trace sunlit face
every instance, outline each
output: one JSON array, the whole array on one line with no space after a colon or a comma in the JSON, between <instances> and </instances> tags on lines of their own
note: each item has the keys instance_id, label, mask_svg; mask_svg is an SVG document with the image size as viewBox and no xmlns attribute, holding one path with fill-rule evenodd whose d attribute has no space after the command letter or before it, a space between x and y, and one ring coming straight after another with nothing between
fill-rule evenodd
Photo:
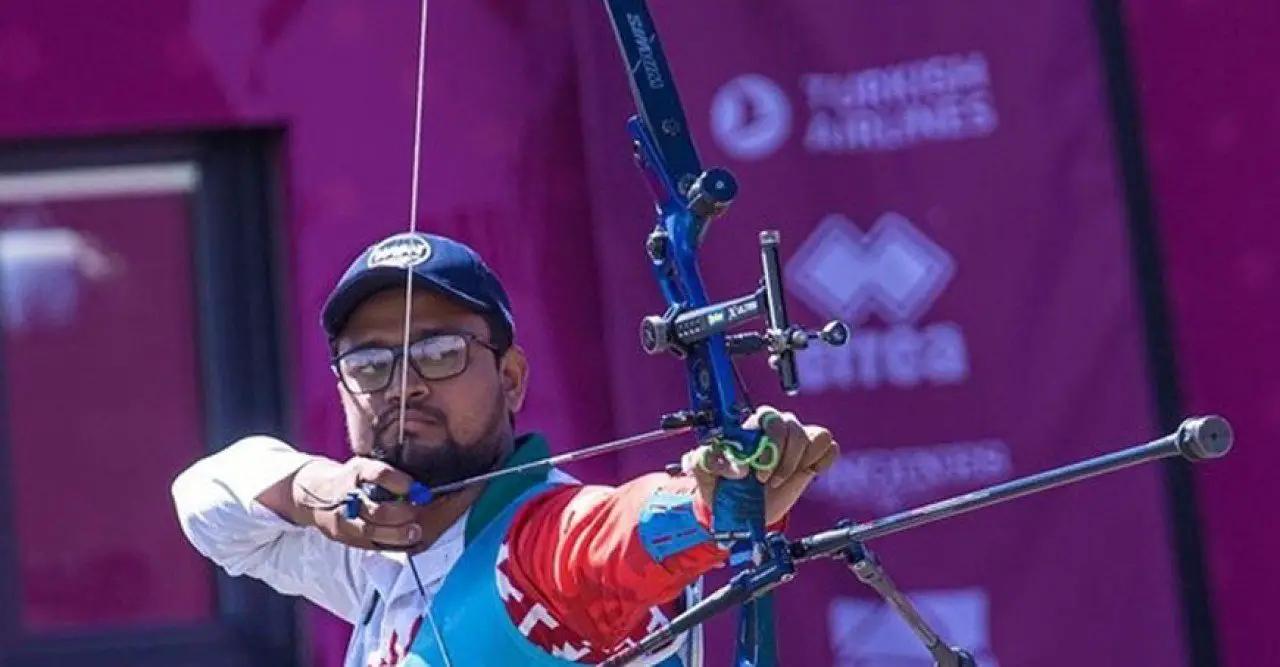
<instances>
[{"instance_id":1,"label":"sunlit face","mask_svg":"<svg viewBox=\"0 0 1280 667\"><path fill-rule=\"evenodd\" d=\"M489 327L482 317L435 293L416 289L413 295L409 333L411 364L404 363L405 291L391 289L372 296L359 306L336 341L338 388L343 403L349 439L354 453L386 460L430 487L490 471L512 449L513 437L510 415L519 410L525 395L527 372L525 357L518 346L512 346L500 357L490 348ZM405 410L401 420L402 396Z\"/></svg>"}]
</instances>

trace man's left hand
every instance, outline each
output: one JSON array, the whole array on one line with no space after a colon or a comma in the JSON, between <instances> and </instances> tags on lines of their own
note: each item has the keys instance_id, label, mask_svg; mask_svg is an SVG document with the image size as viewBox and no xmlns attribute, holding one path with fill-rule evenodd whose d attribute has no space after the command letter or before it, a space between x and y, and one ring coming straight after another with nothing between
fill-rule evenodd
<instances>
[{"instance_id":1,"label":"man's left hand","mask_svg":"<svg viewBox=\"0 0 1280 667\"><path fill-rule=\"evenodd\" d=\"M830 467L839 456L839 446L829 430L820 426L804 425L792 413L779 411L767 406L762 406L741 424L744 428L761 430L776 446L777 465L767 470L758 470L754 472L765 487L765 523L773 524L785 517L817 475ZM735 462L705 445L686 453L682 461L683 469L693 474L697 480L700 494L708 504L712 502L717 481L721 478L741 479L752 472L752 468L743 463Z\"/></svg>"}]
</instances>

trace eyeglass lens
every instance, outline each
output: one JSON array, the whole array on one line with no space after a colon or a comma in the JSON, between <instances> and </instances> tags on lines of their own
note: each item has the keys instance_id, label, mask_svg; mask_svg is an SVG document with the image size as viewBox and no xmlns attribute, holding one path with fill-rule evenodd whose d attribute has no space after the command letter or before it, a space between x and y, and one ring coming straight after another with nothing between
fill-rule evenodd
<instances>
[{"instance_id":1,"label":"eyeglass lens","mask_svg":"<svg viewBox=\"0 0 1280 667\"><path fill-rule=\"evenodd\" d=\"M438 334L410 343L409 355L412 365L425 380L443 380L460 373L465 369L468 353L466 337L458 334ZM344 355L338 361L339 374L350 391L357 392L379 391L389 385L393 378L401 348L380 347L355 350Z\"/></svg>"}]
</instances>

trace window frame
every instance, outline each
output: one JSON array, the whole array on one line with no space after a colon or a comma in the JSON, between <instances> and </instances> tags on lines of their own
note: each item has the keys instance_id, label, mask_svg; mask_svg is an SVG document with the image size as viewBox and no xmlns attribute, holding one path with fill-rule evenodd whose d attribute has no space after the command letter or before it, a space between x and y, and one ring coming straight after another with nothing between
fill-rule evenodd
<instances>
[{"instance_id":1,"label":"window frame","mask_svg":"<svg viewBox=\"0 0 1280 667\"><path fill-rule=\"evenodd\" d=\"M124 138L93 141L0 141L0 175L51 169L184 162L195 165L200 177L192 196L192 269L194 281L202 398L205 417L205 451L213 453L247 433L269 433L288 440L291 410L286 398L288 334L284 280L289 274L283 251L280 202L279 131L234 131L149 139ZM217 602L214 622L203 625L136 627L45 636L25 633L22 628L17 540L0 540L0 665L31 667L80 661L102 667L166 665L267 667L300 665L302 652L297 624L298 603L247 577L231 577L211 566ZM6 389L0 384L0 470L7 470L13 445L8 430ZM0 534L13 534L16 520L11 501L0 507ZM11 496L14 488L8 477L0 474L0 495ZM0 374L5 373L4 350L0 347ZM155 501L171 504L168 496Z\"/></svg>"}]
</instances>

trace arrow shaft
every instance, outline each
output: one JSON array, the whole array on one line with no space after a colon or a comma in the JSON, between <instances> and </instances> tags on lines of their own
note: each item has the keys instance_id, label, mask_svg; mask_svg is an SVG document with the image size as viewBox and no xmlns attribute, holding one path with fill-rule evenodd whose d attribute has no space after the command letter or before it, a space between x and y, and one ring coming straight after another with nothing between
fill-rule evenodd
<instances>
[{"instance_id":1,"label":"arrow shaft","mask_svg":"<svg viewBox=\"0 0 1280 667\"><path fill-rule=\"evenodd\" d=\"M693 427L683 427L674 429L658 429L614 440L597 445L572 451L536 461L498 470L439 486L434 489L435 494L451 493L470 486L506 476L542 469L547 469L609 453L691 432Z\"/></svg>"}]
</instances>

